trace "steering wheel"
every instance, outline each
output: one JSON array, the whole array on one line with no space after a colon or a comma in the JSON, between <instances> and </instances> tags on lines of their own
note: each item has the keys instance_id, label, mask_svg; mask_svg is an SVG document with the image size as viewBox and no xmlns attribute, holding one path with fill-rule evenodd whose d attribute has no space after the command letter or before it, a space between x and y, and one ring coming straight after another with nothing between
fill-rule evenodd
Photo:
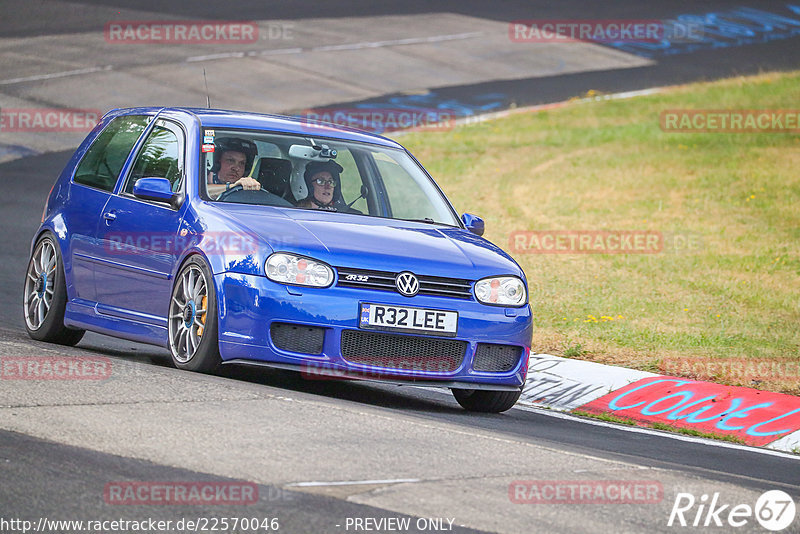
<instances>
[{"instance_id":1,"label":"steering wheel","mask_svg":"<svg viewBox=\"0 0 800 534\"><path fill-rule=\"evenodd\" d=\"M245 203L265 205L282 206L290 207L292 204L286 200L270 192L262 187L258 190L245 190L242 185L237 185L223 192L216 200L219 201L233 201Z\"/></svg>"}]
</instances>

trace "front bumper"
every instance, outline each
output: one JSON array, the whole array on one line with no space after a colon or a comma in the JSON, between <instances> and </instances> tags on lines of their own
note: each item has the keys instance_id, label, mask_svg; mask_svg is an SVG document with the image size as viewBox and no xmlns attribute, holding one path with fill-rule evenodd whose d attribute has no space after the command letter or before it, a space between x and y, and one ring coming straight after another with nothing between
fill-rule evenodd
<instances>
[{"instance_id":1,"label":"front bumper","mask_svg":"<svg viewBox=\"0 0 800 534\"><path fill-rule=\"evenodd\" d=\"M312 376L376 379L393 382L445 386L507 389L521 387L525 381L532 331L530 307L510 308L487 306L471 300L426 296L405 297L393 292L332 286L324 289L294 287L276 283L262 276L228 273L222 273L214 276L218 299L220 353L224 362L263 365L299 370ZM444 339L463 341L465 346L464 356L455 369L431 370L431 366L379 366L358 364L343 358L341 344L343 331L368 332L358 327L361 302L424 308L455 310L459 313L457 336ZM322 328L324 332L321 354L307 354L279 349L269 334L273 323L285 323ZM473 368L474 358L479 343L520 346L520 358L510 370L499 372L478 371ZM415 334L386 332L391 335L434 338L424 333Z\"/></svg>"}]
</instances>

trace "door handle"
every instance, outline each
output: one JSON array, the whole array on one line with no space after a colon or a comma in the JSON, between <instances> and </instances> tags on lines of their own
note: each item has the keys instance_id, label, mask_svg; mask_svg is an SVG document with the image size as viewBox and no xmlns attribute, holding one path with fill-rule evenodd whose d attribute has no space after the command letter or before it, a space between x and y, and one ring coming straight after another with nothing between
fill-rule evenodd
<instances>
[{"instance_id":1,"label":"door handle","mask_svg":"<svg viewBox=\"0 0 800 534\"><path fill-rule=\"evenodd\" d=\"M103 216L106 221L110 223L114 221L117 217L115 213L113 212L105 212Z\"/></svg>"}]
</instances>

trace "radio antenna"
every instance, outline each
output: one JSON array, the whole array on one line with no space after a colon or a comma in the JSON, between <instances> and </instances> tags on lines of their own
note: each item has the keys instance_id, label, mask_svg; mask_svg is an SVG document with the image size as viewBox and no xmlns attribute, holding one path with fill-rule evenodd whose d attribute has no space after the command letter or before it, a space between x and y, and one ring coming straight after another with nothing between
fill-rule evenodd
<instances>
[{"instance_id":1,"label":"radio antenna","mask_svg":"<svg viewBox=\"0 0 800 534\"><path fill-rule=\"evenodd\" d=\"M205 85L207 100L207 106L210 110L211 107L210 102L210 98L207 83L206 73L205 68L203 68L203 72Z\"/></svg>"}]
</instances>

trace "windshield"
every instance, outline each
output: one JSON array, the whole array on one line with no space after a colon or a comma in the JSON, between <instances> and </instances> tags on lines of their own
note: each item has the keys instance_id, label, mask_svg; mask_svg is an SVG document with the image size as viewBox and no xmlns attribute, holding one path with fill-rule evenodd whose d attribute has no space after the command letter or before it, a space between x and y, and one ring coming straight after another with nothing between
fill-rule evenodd
<instances>
[{"instance_id":1,"label":"windshield","mask_svg":"<svg viewBox=\"0 0 800 534\"><path fill-rule=\"evenodd\" d=\"M252 204L348 213L360 215L410 220L459 226L459 222L442 193L415 161L403 150L362 143L250 130L205 129L201 155L203 177L201 191L204 198L211 201Z\"/></svg>"}]
</instances>

